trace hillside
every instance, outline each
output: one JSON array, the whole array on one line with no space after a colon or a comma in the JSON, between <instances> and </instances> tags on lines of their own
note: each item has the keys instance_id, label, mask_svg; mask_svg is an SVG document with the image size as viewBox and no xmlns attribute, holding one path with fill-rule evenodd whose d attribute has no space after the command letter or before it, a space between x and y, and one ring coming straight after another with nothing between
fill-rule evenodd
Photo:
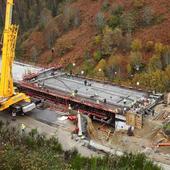
<instances>
[{"instance_id":1,"label":"hillside","mask_svg":"<svg viewBox=\"0 0 170 170\"><path fill-rule=\"evenodd\" d=\"M18 0L15 0L14 17L15 21L20 24L20 35L17 48L17 53L16 58L22 61L34 63L38 65L49 66L63 65L68 70L72 70L76 73L80 73L82 69L88 76L102 79L104 78L117 83L123 83L135 86L138 81L141 88L146 87L152 90L162 91L169 90L169 83L170 77L169 73L170 55L170 35L169 31L170 21L170 1L164 0L88 0L55 0L51 1L47 0L43 1L37 0L19 2ZM159 82L159 87L155 86L155 82ZM76 67L73 68L72 63L76 63ZM3 13L0 14L3 22Z\"/></svg>"},{"instance_id":2,"label":"hillside","mask_svg":"<svg viewBox=\"0 0 170 170\"><path fill-rule=\"evenodd\" d=\"M143 170L161 170L161 168L143 154L131 154L131 153L120 156L115 156L117 155L111 156L107 155L102 157L94 157L94 156L90 158L81 156L76 150L70 150L64 151L58 141L55 137L47 138L42 134L38 133L37 129L33 129L28 132L19 130L21 129L13 126L8 122L4 123L5 122L0 121L0 170L38 170L60 170L64 169L69 170L97 170L95 169L101 170L105 169L109 170L113 169L117 170L118 169L127 169L136 170L134 169Z\"/></svg>"}]
</instances>

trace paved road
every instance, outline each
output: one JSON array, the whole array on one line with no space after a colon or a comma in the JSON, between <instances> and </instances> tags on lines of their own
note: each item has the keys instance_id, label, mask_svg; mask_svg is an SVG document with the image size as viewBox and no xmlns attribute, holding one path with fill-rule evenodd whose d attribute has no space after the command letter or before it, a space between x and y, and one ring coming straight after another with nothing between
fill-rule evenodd
<instances>
[{"instance_id":1,"label":"paved road","mask_svg":"<svg viewBox=\"0 0 170 170\"><path fill-rule=\"evenodd\" d=\"M62 116L66 116L68 114L66 113L65 113L57 111L57 112L49 110L48 109L44 110L35 109L29 113L28 112L28 116L29 116L38 121L42 122L51 126L58 127L58 126L66 128L68 128L72 125L70 125L70 121L66 120L61 121L61 120L58 119L62 117Z\"/></svg>"}]
</instances>

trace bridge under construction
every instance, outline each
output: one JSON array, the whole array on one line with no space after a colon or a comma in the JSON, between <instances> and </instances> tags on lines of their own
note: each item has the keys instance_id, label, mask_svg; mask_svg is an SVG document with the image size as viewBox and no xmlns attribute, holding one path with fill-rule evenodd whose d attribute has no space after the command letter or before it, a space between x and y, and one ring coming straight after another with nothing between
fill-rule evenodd
<instances>
[{"instance_id":1,"label":"bridge under construction","mask_svg":"<svg viewBox=\"0 0 170 170\"><path fill-rule=\"evenodd\" d=\"M19 88L26 93L31 96L42 98L52 101L55 103L61 104L65 107L80 111L94 119L110 124L114 125L116 119L126 121L126 114L128 111L135 112L141 114L149 111L160 99L161 95L153 95L148 92L143 92L145 91L125 87L107 83L107 82L104 83L86 78L68 74L64 72L59 69L52 68L33 74L29 74L23 78L25 79L17 83Z\"/></svg>"}]
</instances>

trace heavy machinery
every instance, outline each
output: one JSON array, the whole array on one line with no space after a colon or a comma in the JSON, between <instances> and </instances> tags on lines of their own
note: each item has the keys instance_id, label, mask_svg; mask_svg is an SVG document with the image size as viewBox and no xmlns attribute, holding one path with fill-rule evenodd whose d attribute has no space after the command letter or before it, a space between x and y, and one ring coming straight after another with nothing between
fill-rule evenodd
<instances>
[{"instance_id":1,"label":"heavy machinery","mask_svg":"<svg viewBox=\"0 0 170 170\"><path fill-rule=\"evenodd\" d=\"M14 3L13 0L6 0L6 9L5 22L5 26L3 35L2 60L1 68L0 91L0 111L5 111L3 110L9 109L12 113L13 116L15 116L17 112L22 112L24 113L30 111L36 107L35 103L31 101L30 97L23 93L17 92L14 89L12 73L12 65L14 61L16 44L17 37L18 31L18 26L14 24L12 24L12 17L13 7Z\"/></svg>"}]
</instances>

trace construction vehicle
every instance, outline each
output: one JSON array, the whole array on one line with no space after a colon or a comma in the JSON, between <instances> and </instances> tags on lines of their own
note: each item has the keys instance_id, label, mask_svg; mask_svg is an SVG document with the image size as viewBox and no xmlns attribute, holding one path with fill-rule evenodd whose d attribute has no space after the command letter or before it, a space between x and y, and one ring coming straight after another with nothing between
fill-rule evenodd
<instances>
[{"instance_id":1,"label":"construction vehicle","mask_svg":"<svg viewBox=\"0 0 170 170\"><path fill-rule=\"evenodd\" d=\"M2 58L0 82L0 111L5 111L3 110L9 109L14 117L18 112L26 113L34 109L36 107L36 103L31 101L30 97L23 93L17 92L14 88L12 73L12 65L14 61L16 44L19 26L12 24L12 17L13 7L14 3L13 0L6 0L6 9L5 22L5 26L3 35L2 50Z\"/></svg>"}]
</instances>

